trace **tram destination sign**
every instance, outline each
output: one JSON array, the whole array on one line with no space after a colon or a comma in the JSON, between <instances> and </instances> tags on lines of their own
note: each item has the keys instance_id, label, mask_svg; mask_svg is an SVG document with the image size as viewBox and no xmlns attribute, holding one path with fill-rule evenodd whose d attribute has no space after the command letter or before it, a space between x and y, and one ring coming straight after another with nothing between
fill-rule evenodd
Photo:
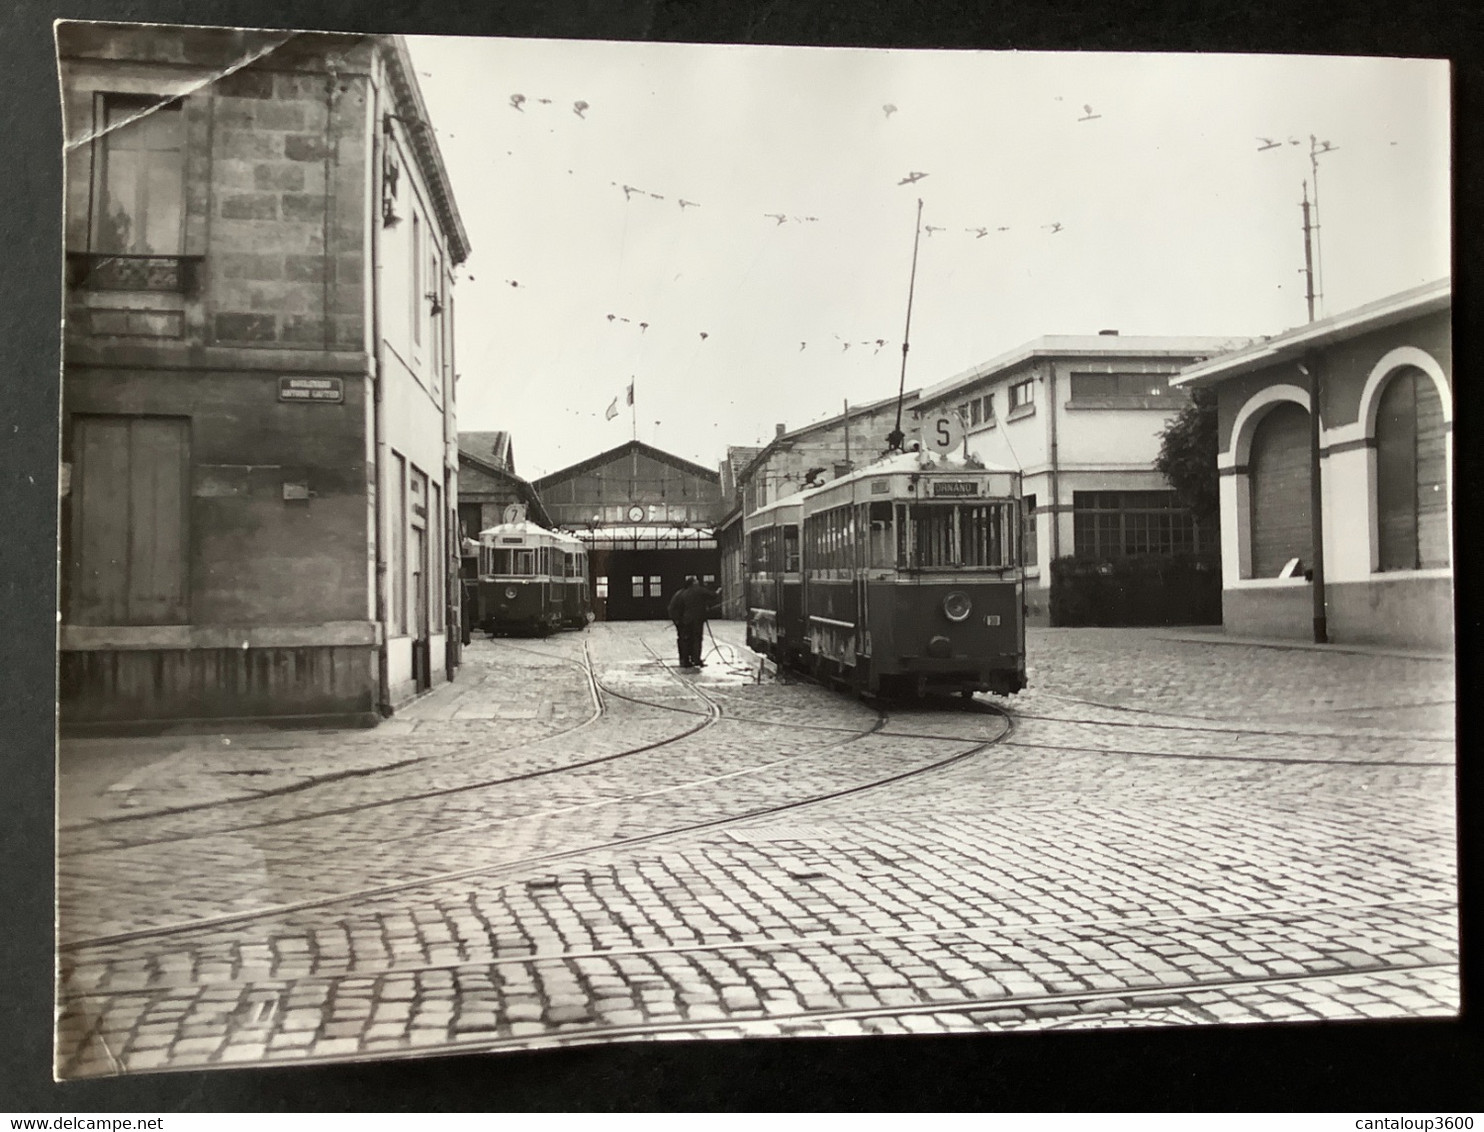
<instances>
[{"instance_id":1,"label":"tram destination sign","mask_svg":"<svg viewBox=\"0 0 1484 1132\"><path fill-rule=\"evenodd\" d=\"M328 403L339 404L344 402L344 378L336 377L285 377L279 379L278 401L283 402Z\"/></svg>"},{"instance_id":2,"label":"tram destination sign","mask_svg":"<svg viewBox=\"0 0 1484 1132\"><path fill-rule=\"evenodd\" d=\"M937 480L932 482L932 497L952 497L957 498L978 496L979 492L979 484L975 481Z\"/></svg>"}]
</instances>

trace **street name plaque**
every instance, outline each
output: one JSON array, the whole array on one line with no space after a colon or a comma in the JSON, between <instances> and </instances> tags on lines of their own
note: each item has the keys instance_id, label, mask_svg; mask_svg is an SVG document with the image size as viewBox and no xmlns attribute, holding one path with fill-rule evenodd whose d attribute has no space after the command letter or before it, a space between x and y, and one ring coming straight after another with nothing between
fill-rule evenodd
<instances>
[{"instance_id":1,"label":"street name plaque","mask_svg":"<svg viewBox=\"0 0 1484 1132\"><path fill-rule=\"evenodd\" d=\"M280 377L279 384L278 401L284 402L344 403L344 386L342 378Z\"/></svg>"}]
</instances>

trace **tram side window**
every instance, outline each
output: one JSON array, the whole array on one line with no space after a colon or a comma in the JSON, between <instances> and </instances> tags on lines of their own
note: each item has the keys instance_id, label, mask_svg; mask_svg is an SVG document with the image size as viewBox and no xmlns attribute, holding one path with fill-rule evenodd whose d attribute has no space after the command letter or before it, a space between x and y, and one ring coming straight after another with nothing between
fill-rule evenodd
<instances>
[{"instance_id":1,"label":"tram side window","mask_svg":"<svg viewBox=\"0 0 1484 1132\"><path fill-rule=\"evenodd\" d=\"M888 502L873 502L868 505L866 519L869 532L868 538L867 559L872 568L889 569L895 565L893 550L892 504Z\"/></svg>"},{"instance_id":2,"label":"tram side window","mask_svg":"<svg viewBox=\"0 0 1484 1132\"><path fill-rule=\"evenodd\" d=\"M799 529L797 525L786 525L783 529L783 572L794 573L800 569L800 544Z\"/></svg>"}]
</instances>

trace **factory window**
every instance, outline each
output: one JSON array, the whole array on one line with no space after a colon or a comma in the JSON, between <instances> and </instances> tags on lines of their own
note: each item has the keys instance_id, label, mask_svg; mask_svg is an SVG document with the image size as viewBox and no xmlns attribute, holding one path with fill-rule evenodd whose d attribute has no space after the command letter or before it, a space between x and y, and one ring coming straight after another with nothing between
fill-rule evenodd
<instances>
[{"instance_id":1,"label":"factory window","mask_svg":"<svg viewBox=\"0 0 1484 1132\"><path fill-rule=\"evenodd\" d=\"M1178 396L1177 392L1169 386L1169 374L1151 373L1073 373L1070 378L1070 393L1072 401Z\"/></svg>"},{"instance_id":2,"label":"factory window","mask_svg":"<svg viewBox=\"0 0 1484 1132\"><path fill-rule=\"evenodd\" d=\"M73 472L69 498L71 527L67 621L73 624L116 625L182 624L188 622L188 584L189 420L173 418L106 416L75 416L72 435Z\"/></svg>"},{"instance_id":3,"label":"factory window","mask_svg":"<svg viewBox=\"0 0 1484 1132\"><path fill-rule=\"evenodd\" d=\"M1431 379L1419 369L1407 368L1389 379L1381 395L1375 425L1379 554L1379 569L1385 571L1447 566L1448 562L1448 515L1445 425L1442 402Z\"/></svg>"},{"instance_id":4,"label":"factory window","mask_svg":"<svg viewBox=\"0 0 1484 1132\"><path fill-rule=\"evenodd\" d=\"M1141 555L1168 555L1197 550L1194 520L1177 502L1172 491L1102 491L1098 492L1075 492L1073 498L1074 549L1077 556L1101 560Z\"/></svg>"}]
</instances>

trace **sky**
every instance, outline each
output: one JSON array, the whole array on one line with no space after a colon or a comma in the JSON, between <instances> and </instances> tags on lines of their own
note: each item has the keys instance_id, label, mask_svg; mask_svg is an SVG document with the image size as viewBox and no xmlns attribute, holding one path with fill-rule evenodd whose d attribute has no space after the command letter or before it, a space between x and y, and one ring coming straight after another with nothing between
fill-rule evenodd
<instances>
[{"instance_id":1,"label":"sky","mask_svg":"<svg viewBox=\"0 0 1484 1132\"><path fill-rule=\"evenodd\" d=\"M765 444L780 423L792 429L898 392L910 282L912 289L907 390L931 386L1044 334L1271 335L1306 321L1300 200L1310 174L1310 136L1332 147L1319 157L1321 314L1332 314L1447 275L1450 261L1448 67L1443 61L1332 57L925 51L411 37L411 54L473 252L456 276L455 337L459 428L511 431L518 473L533 480L637 437L681 457L715 468L729 445Z\"/></svg>"}]
</instances>

